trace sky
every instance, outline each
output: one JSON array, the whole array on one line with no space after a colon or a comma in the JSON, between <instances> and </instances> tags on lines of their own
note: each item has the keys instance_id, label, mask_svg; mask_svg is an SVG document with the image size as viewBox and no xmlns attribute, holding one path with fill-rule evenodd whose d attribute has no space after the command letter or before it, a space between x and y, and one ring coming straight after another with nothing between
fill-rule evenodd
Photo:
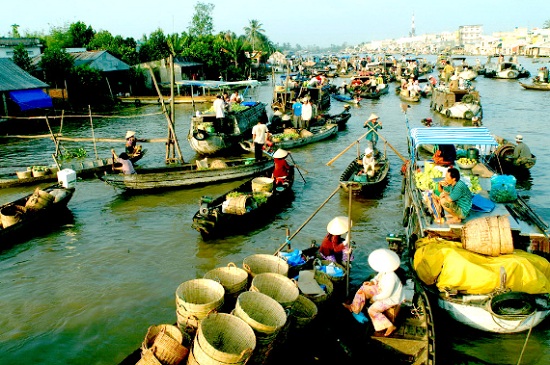
<instances>
[{"instance_id":1,"label":"sky","mask_svg":"<svg viewBox=\"0 0 550 365\"><path fill-rule=\"evenodd\" d=\"M422 0L348 0L344 1L332 0L202 0L215 6L212 15L215 33L230 30L238 35L244 34L244 29L253 18L261 23L267 37L274 43L307 46L353 45L374 40L405 37L411 32L413 13L415 21L416 35L454 31L461 25L482 25L484 34L488 35L498 31L512 31L515 27L540 28L550 17L550 2L546 0L484 0L465 2ZM47 33L53 27L61 27L81 20L96 31L107 30L112 34L139 39L160 28L167 34L188 31L197 0L47 0L11 0L2 2L0 10L0 36L10 36L12 24L18 24L20 34L40 32Z\"/></svg>"}]
</instances>

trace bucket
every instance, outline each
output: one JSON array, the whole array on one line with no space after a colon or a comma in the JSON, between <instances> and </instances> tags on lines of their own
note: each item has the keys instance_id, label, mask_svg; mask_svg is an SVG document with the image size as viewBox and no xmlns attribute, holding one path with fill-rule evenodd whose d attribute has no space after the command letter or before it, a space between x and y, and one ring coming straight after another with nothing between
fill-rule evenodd
<instances>
[{"instance_id":1,"label":"bucket","mask_svg":"<svg viewBox=\"0 0 550 365\"><path fill-rule=\"evenodd\" d=\"M507 254L512 253L514 249L510 224L508 216L490 216L492 217L478 218L467 222L462 228L462 247L470 251L490 256L498 256L502 254Z\"/></svg>"},{"instance_id":2,"label":"bucket","mask_svg":"<svg viewBox=\"0 0 550 365\"><path fill-rule=\"evenodd\" d=\"M287 277L276 273L263 273L257 275L252 279L250 291L259 292L267 295L277 301L284 308L290 308L299 296L299 289L295 282Z\"/></svg>"},{"instance_id":3,"label":"bucket","mask_svg":"<svg viewBox=\"0 0 550 365\"><path fill-rule=\"evenodd\" d=\"M255 332L258 343L262 344L271 343L278 333L280 329L284 326L287 320L287 315L281 304L266 294L248 291L240 294L238 297L233 314L245 321Z\"/></svg>"},{"instance_id":4,"label":"bucket","mask_svg":"<svg viewBox=\"0 0 550 365\"><path fill-rule=\"evenodd\" d=\"M77 176L75 171L71 169L67 168L66 168L57 172L57 176L58 180L64 188L75 188L76 186Z\"/></svg>"},{"instance_id":5,"label":"bucket","mask_svg":"<svg viewBox=\"0 0 550 365\"><path fill-rule=\"evenodd\" d=\"M18 179L26 179L32 177L32 171L28 170L24 171L16 171L16 176L17 174Z\"/></svg>"},{"instance_id":6,"label":"bucket","mask_svg":"<svg viewBox=\"0 0 550 365\"><path fill-rule=\"evenodd\" d=\"M471 159L478 160L479 156L479 150L476 148L469 148L467 151L467 158Z\"/></svg>"},{"instance_id":7,"label":"bucket","mask_svg":"<svg viewBox=\"0 0 550 365\"><path fill-rule=\"evenodd\" d=\"M178 365L187 357L189 352L188 348L183 345L183 334L178 327L168 324L150 326L141 347L142 351L142 358L150 351L162 364L171 365Z\"/></svg>"},{"instance_id":8,"label":"bucket","mask_svg":"<svg viewBox=\"0 0 550 365\"><path fill-rule=\"evenodd\" d=\"M208 271L204 276L204 278L213 280L218 282L224 287L226 295L231 295L245 290L248 280L248 273L243 269L239 268L233 263L229 263L226 267L221 267Z\"/></svg>"},{"instance_id":9,"label":"bucket","mask_svg":"<svg viewBox=\"0 0 550 365\"><path fill-rule=\"evenodd\" d=\"M205 364L201 359L206 359L210 360L207 364L246 364L256 346L256 338L253 330L246 322L234 315L223 313L214 313L209 315L201 321L193 343L193 354L198 363Z\"/></svg>"},{"instance_id":10,"label":"bucket","mask_svg":"<svg viewBox=\"0 0 550 365\"><path fill-rule=\"evenodd\" d=\"M28 210L39 210L47 207L53 203L56 197L44 191L37 188L34 193L30 196L25 205Z\"/></svg>"},{"instance_id":11,"label":"bucket","mask_svg":"<svg viewBox=\"0 0 550 365\"><path fill-rule=\"evenodd\" d=\"M243 268L247 271L249 275L253 277L258 274L265 273L277 273L286 276L288 275L289 266L287 262L283 259L279 257L273 255L265 254L254 254L247 257L243 260Z\"/></svg>"},{"instance_id":12,"label":"bucket","mask_svg":"<svg viewBox=\"0 0 550 365\"><path fill-rule=\"evenodd\" d=\"M247 212L247 208L252 206L253 200L251 196L247 195L242 195L234 197L227 197L225 202L222 205L222 209L223 213L240 215L244 215Z\"/></svg>"},{"instance_id":13,"label":"bucket","mask_svg":"<svg viewBox=\"0 0 550 365\"><path fill-rule=\"evenodd\" d=\"M177 311L184 316L192 317L194 316L200 320L204 318L210 313L218 310L223 305L225 292L223 286L219 283L210 279L199 278L187 281L179 285L176 291L176 301Z\"/></svg>"},{"instance_id":14,"label":"bucket","mask_svg":"<svg viewBox=\"0 0 550 365\"><path fill-rule=\"evenodd\" d=\"M0 216L2 224L4 229L17 223L23 220L24 215L26 212L26 208L21 206L12 204L4 207L0 211Z\"/></svg>"},{"instance_id":15,"label":"bucket","mask_svg":"<svg viewBox=\"0 0 550 365\"><path fill-rule=\"evenodd\" d=\"M272 192L273 190L273 186L274 180L273 178L261 177L257 177L252 180L252 191L256 193L261 192Z\"/></svg>"}]
</instances>

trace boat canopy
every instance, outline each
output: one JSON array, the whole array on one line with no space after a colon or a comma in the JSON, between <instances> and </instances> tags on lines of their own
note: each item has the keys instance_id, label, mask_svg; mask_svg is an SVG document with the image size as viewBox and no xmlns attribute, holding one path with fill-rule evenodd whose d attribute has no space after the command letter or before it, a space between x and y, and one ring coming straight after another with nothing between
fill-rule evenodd
<instances>
[{"instance_id":1,"label":"boat canopy","mask_svg":"<svg viewBox=\"0 0 550 365\"><path fill-rule=\"evenodd\" d=\"M483 151L489 151L498 144L494 137L486 127L428 127L424 128L414 128L410 130L410 138L412 158L415 159L416 151L421 145L435 145L442 144L465 145L472 145L477 146Z\"/></svg>"}]
</instances>

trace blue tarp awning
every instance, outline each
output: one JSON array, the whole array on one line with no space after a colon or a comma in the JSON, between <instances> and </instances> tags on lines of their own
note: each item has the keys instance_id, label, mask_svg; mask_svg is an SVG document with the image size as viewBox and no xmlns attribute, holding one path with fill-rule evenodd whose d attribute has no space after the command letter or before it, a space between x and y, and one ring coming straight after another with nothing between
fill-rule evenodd
<instances>
[{"instance_id":1,"label":"blue tarp awning","mask_svg":"<svg viewBox=\"0 0 550 365\"><path fill-rule=\"evenodd\" d=\"M17 103L21 110L22 111L45 108L51 108L53 105L51 97L47 94L41 89L30 89L26 90L20 90L8 92L10 97L15 103Z\"/></svg>"}]
</instances>

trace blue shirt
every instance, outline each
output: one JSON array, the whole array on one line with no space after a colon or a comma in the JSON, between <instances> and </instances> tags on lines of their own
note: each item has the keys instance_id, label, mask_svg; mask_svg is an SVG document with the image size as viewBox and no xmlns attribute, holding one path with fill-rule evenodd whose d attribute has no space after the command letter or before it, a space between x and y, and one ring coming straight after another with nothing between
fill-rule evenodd
<instances>
[{"instance_id":1,"label":"blue shirt","mask_svg":"<svg viewBox=\"0 0 550 365\"><path fill-rule=\"evenodd\" d=\"M472 206L472 195L467 185L461 180L458 180L454 186L445 186L443 189L449 193L449 198L459 206L465 218L469 213Z\"/></svg>"},{"instance_id":2,"label":"blue shirt","mask_svg":"<svg viewBox=\"0 0 550 365\"><path fill-rule=\"evenodd\" d=\"M302 114L302 104L303 103L297 102L293 104L292 107L294 115L295 116L301 116Z\"/></svg>"}]
</instances>

